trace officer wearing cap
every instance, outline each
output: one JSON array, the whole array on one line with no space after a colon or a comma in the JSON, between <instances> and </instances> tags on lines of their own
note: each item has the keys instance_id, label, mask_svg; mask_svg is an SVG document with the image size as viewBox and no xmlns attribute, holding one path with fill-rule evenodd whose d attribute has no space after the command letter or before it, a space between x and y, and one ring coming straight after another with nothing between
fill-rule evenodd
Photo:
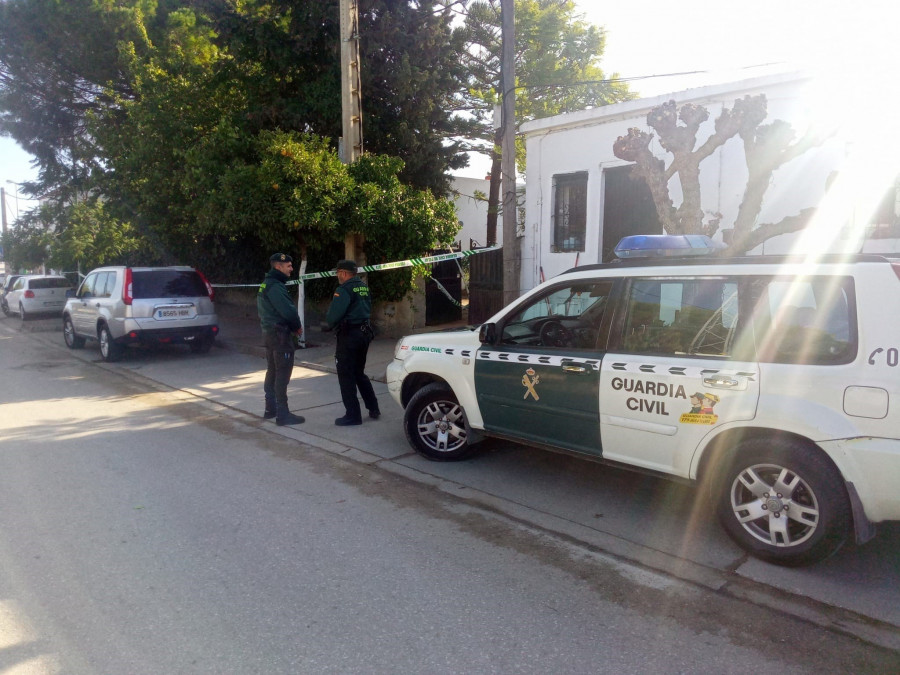
<instances>
[{"instance_id":1,"label":"officer wearing cap","mask_svg":"<svg viewBox=\"0 0 900 675\"><path fill-rule=\"evenodd\" d=\"M345 415L335 420L337 426L358 425L362 423L361 410L357 394L357 388L368 410L370 418L377 419L380 415L379 405L371 382L364 371L369 343L374 336L369 320L371 309L371 300L368 288L357 274L357 266L354 260L340 260L334 270L339 282L326 316L329 329L337 329L336 364L342 399L345 409Z\"/></svg>"},{"instance_id":2,"label":"officer wearing cap","mask_svg":"<svg viewBox=\"0 0 900 675\"><path fill-rule=\"evenodd\" d=\"M275 253L270 258L271 268L260 285L257 297L257 307L264 339L267 363L267 369L264 384L265 406L264 419L274 418L278 426L299 424L305 421L303 417L291 413L288 406L287 389L292 373L294 362L294 352L297 347L296 337L303 333L299 315L285 284L293 270L292 257L283 253Z\"/></svg>"}]
</instances>

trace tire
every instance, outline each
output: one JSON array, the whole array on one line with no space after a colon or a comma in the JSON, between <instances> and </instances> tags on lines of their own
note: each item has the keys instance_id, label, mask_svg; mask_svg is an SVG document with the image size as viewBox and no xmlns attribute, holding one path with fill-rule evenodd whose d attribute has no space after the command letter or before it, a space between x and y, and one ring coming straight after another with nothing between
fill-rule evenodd
<instances>
[{"instance_id":1,"label":"tire","mask_svg":"<svg viewBox=\"0 0 900 675\"><path fill-rule=\"evenodd\" d=\"M439 383L432 383L419 390L412 398L406 408L404 415L404 427L408 441L417 452L429 460L438 461L455 461L463 459L472 453L472 446L469 445L464 413L452 391L446 385Z\"/></svg>"},{"instance_id":2,"label":"tire","mask_svg":"<svg viewBox=\"0 0 900 675\"><path fill-rule=\"evenodd\" d=\"M740 546L752 555L772 563L789 567L799 567L823 560L836 552L845 542L851 531L851 516L848 497L840 474L821 451L791 440L777 439L756 439L739 445L718 484L717 515L727 534Z\"/></svg>"},{"instance_id":3,"label":"tire","mask_svg":"<svg viewBox=\"0 0 900 675\"><path fill-rule=\"evenodd\" d=\"M200 338L188 343L191 352L197 354L205 354L209 352L213 344L213 338L203 337L205 338Z\"/></svg>"},{"instance_id":4,"label":"tire","mask_svg":"<svg viewBox=\"0 0 900 675\"><path fill-rule=\"evenodd\" d=\"M6 317L10 317L10 310L8 304L5 299L1 300L0 301L0 309Z\"/></svg>"},{"instance_id":5,"label":"tire","mask_svg":"<svg viewBox=\"0 0 900 675\"><path fill-rule=\"evenodd\" d=\"M20 318L23 322L27 320L28 320L29 316L27 315L23 305L20 302L19 307L19 314Z\"/></svg>"},{"instance_id":6,"label":"tire","mask_svg":"<svg viewBox=\"0 0 900 675\"><path fill-rule=\"evenodd\" d=\"M120 360L124 351L124 347L114 342L107 325L102 323L98 331L98 338L100 345L100 353L104 361L109 362L114 362Z\"/></svg>"},{"instance_id":7,"label":"tire","mask_svg":"<svg viewBox=\"0 0 900 675\"><path fill-rule=\"evenodd\" d=\"M74 326L69 316L65 316L63 319L63 330L65 343L69 349L80 349L84 347L85 343L85 338L78 336L75 332Z\"/></svg>"}]
</instances>

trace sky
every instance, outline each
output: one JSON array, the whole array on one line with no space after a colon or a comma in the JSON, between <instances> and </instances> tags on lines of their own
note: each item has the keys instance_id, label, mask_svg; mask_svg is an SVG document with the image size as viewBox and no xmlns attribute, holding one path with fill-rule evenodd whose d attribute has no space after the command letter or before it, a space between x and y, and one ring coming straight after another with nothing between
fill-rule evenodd
<instances>
[{"instance_id":1,"label":"sky","mask_svg":"<svg viewBox=\"0 0 900 675\"><path fill-rule=\"evenodd\" d=\"M578 9L590 23L605 27L608 42L600 65L608 76L616 73L622 77L642 77L703 70L699 75L676 77L654 77L630 82L631 89L644 96L653 96L715 81L740 80L772 71L758 67L764 64L778 64L778 69L821 68L834 75L836 97L846 97L863 82L868 84L861 90L868 96L877 88L898 86L897 66L900 62L900 4L894 0L774 0L642 0L638 3L627 0L575 0ZM6 187L8 216L14 214L13 185L36 177L36 171L28 165L30 157L8 138L0 137L0 186ZM462 174L482 177L488 167L475 161Z\"/></svg>"}]
</instances>

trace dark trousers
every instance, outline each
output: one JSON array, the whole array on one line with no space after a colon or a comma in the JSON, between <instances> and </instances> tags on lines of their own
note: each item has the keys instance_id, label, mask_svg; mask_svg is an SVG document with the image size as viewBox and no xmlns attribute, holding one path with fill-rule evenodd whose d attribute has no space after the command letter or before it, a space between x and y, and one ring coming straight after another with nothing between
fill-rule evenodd
<instances>
[{"instance_id":1,"label":"dark trousers","mask_svg":"<svg viewBox=\"0 0 900 675\"><path fill-rule=\"evenodd\" d=\"M342 399L346 412L346 416L355 420L361 420L361 410L357 396L357 389L362 397L367 409L371 411L379 411L379 405L370 380L364 371L368 351L369 341L359 326L347 326L341 328L338 334L335 358Z\"/></svg>"},{"instance_id":2,"label":"dark trousers","mask_svg":"<svg viewBox=\"0 0 900 675\"><path fill-rule=\"evenodd\" d=\"M267 368L264 384L264 392L267 405L272 402L278 407L283 407L287 410L287 388L290 381L294 364L294 349L282 346L276 333L265 333L264 344L266 352Z\"/></svg>"}]
</instances>

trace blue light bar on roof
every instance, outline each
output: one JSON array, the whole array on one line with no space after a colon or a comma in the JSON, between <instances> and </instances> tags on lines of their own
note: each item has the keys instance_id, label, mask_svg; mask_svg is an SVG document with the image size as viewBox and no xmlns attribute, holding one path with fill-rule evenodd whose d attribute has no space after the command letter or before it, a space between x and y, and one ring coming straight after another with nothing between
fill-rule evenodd
<instances>
[{"instance_id":1,"label":"blue light bar on roof","mask_svg":"<svg viewBox=\"0 0 900 675\"><path fill-rule=\"evenodd\" d=\"M713 241L707 235L631 235L621 239L614 251L617 257L622 258L657 257L678 257L700 255L706 255L721 249L725 246Z\"/></svg>"}]
</instances>

